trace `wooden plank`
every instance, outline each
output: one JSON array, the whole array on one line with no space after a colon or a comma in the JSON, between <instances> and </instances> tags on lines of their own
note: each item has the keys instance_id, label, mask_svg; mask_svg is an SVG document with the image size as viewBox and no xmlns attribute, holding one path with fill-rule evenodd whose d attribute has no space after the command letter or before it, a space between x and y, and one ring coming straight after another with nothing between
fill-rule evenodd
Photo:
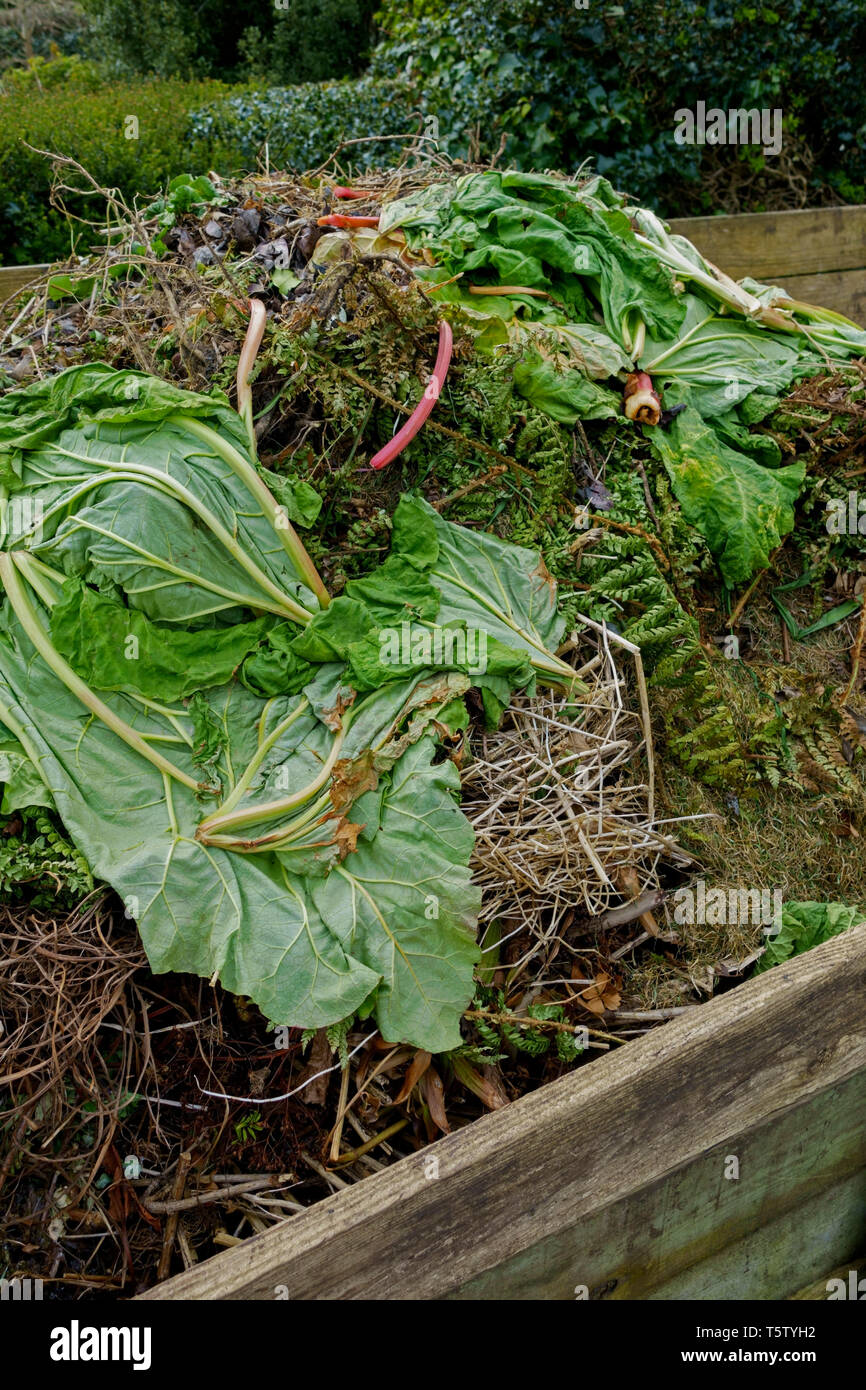
<instances>
[{"instance_id":1,"label":"wooden plank","mask_svg":"<svg viewBox=\"0 0 866 1390\"><path fill-rule=\"evenodd\" d=\"M775 277L772 282L781 286L795 299L834 310L844 315L859 325L866 326L866 271L849 270L828 272L812 275Z\"/></svg>"},{"instance_id":2,"label":"wooden plank","mask_svg":"<svg viewBox=\"0 0 866 1390\"><path fill-rule=\"evenodd\" d=\"M866 1168L825 1190L811 1199L793 1205L782 1215L762 1225L653 1290L648 1296L650 1301L737 1301L749 1299L768 1301L789 1297L801 1280L827 1268L828 1262L854 1255L866 1238Z\"/></svg>"},{"instance_id":3,"label":"wooden plank","mask_svg":"<svg viewBox=\"0 0 866 1390\"><path fill-rule=\"evenodd\" d=\"M31 283L39 279L44 272L49 269L49 263L36 265L24 266L0 266L0 305Z\"/></svg>"},{"instance_id":4,"label":"wooden plank","mask_svg":"<svg viewBox=\"0 0 866 1390\"><path fill-rule=\"evenodd\" d=\"M684 1166L590 1214L574 1230L555 1233L494 1270L467 1283L453 1297L464 1299L573 1299L576 1284L586 1285L590 1297L620 1300L715 1298L776 1298L788 1296L816 1272L856 1251L866 1240L866 1070L836 1086L746 1132L732 1136ZM816 1210L809 1225L808 1211L818 1189L830 1186L845 1217L828 1231L826 1209ZM787 1256L772 1259L772 1239L761 1240L755 1235L767 1224ZM790 1227L800 1231L802 1249L791 1251ZM753 1263L756 1250L763 1251L761 1263ZM838 1199L844 1189L847 1205Z\"/></svg>"},{"instance_id":5,"label":"wooden plank","mask_svg":"<svg viewBox=\"0 0 866 1390\"><path fill-rule=\"evenodd\" d=\"M672 230L687 237L708 257L735 279L750 275L758 280L775 283L782 276L815 274L829 271L860 270L866 269L866 205L672 220L670 224Z\"/></svg>"},{"instance_id":6,"label":"wooden plank","mask_svg":"<svg viewBox=\"0 0 866 1390\"><path fill-rule=\"evenodd\" d=\"M717 1249L740 1237L758 1196L776 1202L767 1217L783 1214L786 1184L802 1195L808 1171L813 1193L853 1175L862 1160L862 1134L851 1135L850 1114L862 1114L866 1043L866 923L569 1075L277 1227L143 1295L144 1300L273 1298L280 1287L293 1299L407 1299L453 1297L484 1286L487 1297L573 1297L574 1285L589 1284L584 1238L594 1220L646 1241L625 1272L615 1242L601 1247L596 1266L607 1280L640 1277L639 1262L662 1236L657 1221L648 1229L643 1198L654 1190L669 1211L678 1191L669 1180L696 1164L709 1157L713 1186L702 1188L703 1205L730 1204L713 1227ZM718 1158L771 1133L774 1123L796 1123L798 1111L803 1139L780 1180L771 1174L791 1136L756 1149L759 1169L720 1189ZM709 1253L706 1233L695 1242L668 1252L656 1273L659 1287L680 1269L695 1265ZM825 1168L823 1150L830 1140L833 1153Z\"/></svg>"},{"instance_id":7,"label":"wooden plank","mask_svg":"<svg viewBox=\"0 0 866 1390\"><path fill-rule=\"evenodd\" d=\"M827 1301L829 1296L828 1285L832 1279L841 1279L846 1286L846 1293L850 1288L850 1276L853 1271L858 1281L866 1277L866 1257L859 1256L844 1263L823 1274L816 1280L791 1296L792 1301Z\"/></svg>"}]
</instances>

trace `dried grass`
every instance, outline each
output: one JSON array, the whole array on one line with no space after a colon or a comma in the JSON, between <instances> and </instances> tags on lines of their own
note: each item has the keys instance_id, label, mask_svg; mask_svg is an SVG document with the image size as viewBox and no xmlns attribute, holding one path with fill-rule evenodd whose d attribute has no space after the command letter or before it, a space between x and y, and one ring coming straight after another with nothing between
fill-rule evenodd
<instances>
[{"instance_id":1,"label":"dried grass","mask_svg":"<svg viewBox=\"0 0 866 1390\"><path fill-rule=\"evenodd\" d=\"M551 959L576 919L590 925L615 905L658 888L661 861L688 859L654 826L654 768L648 708L640 654L629 642L587 621L588 630L570 644L585 657L590 644L596 651L577 669L589 692L579 698L545 691L513 701L497 731L483 733L473 741L472 760L462 773L462 806L475 831L474 879L482 888L481 933L496 923L498 941L517 936L526 948L510 970L512 979L531 958ZM613 643L626 650L623 661L614 656ZM629 666L634 690L628 689Z\"/></svg>"}]
</instances>

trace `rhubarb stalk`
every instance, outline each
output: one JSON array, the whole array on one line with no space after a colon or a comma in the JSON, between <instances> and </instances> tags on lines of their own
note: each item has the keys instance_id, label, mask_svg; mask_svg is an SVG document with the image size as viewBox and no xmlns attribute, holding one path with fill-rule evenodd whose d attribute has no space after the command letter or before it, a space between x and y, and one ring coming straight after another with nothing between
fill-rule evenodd
<instances>
[{"instance_id":1,"label":"rhubarb stalk","mask_svg":"<svg viewBox=\"0 0 866 1390\"><path fill-rule=\"evenodd\" d=\"M404 425L392 439L370 460L370 467L375 470L380 469L397 457L418 432L432 411L439 396L446 377L451 358L453 335L449 324L443 319L439 326L440 331L438 353L432 374L421 399Z\"/></svg>"}]
</instances>

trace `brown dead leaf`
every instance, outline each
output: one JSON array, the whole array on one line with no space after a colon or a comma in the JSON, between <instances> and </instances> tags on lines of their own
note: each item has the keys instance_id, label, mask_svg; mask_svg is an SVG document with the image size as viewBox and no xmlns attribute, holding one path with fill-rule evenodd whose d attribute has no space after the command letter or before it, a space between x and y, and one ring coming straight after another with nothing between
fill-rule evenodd
<instances>
[{"instance_id":1,"label":"brown dead leaf","mask_svg":"<svg viewBox=\"0 0 866 1390\"><path fill-rule=\"evenodd\" d=\"M609 1010L614 1010L619 1007L621 996L620 991L612 981L611 976L605 972L600 972L594 978L594 983L577 997L579 1002L590 1012L598 1016L602 1015Z\"/></svg>"},{"instance_id":2,"label":"brown dead leaf","mask_svg":"<svg viewBox=\"0 0 866 1390\"><path fill-rule=\"evenodd\" d=\"M342 726L342 714L353 704L355 697L355 692L351 691L347 699L341 690L334 706L322 710L320 718L332 732L338 732Z\"/></svg>"},{"instance_id":3,"label":"brown dead leaf","mask_svg":"<svg viewBox=\"0 0 866 1390\"><path fill-rule=\"evenodd\" d=\"M432 1054L422 1050L417 1050L408 1069L401 1089L395 1100L395 1104L399 1104L405 1101L426 1072L432 1061Z\"/></svg>"},{"instance_id":4,"label":"brown dead leaf","mask_svg":"<svg viewBox=\"0 0 866 1390\"><path fill-rule=\"evenodd\" d=\"M539 576L547 586L552 596L556 595L556 582L547 567L543 559L539 557L539 564L533 573L532 577Z\"/></svg>"},{"instance_id":5,"label":"brown dead leaf","mask_svg":"<svg viewBox=\"0 0 866 1390\"><path fill-rule=\"evenodd\" d=\"M341 861L349 854L356 850L358 836L364 828L364 823L353 822L342 816L338 822L333 839L339 850L339 857Z\"/></svg>"},{"instance_id":6,"label":"brown dead leaf","mask_svg":"<svg viewBox=\"0 0 866 1390\"><path fill-rule=\"evenodd\" d=\"M306 1067L300 1078L299 1085L305 1085L302 1095L305 1103L319 1106L324 1105L332 1073L327 1071L331 1064L332 1050L327 1038L326 1028L317 1029L311 1045Z\"/></svg>"},{"instance_id":7,"label":"brown dead leaf","mask_svg":"<svg viewBox=\"0 0 866 1390\"><path fill-rule=\"evenodd\" d=\"M847 704L844 708L843 721L843 728L849 740L854 743L866 749L866 717Z\"/></svg>"},{"instance_id":8,"label":"brown dead leaf","mask_svg":"<svg viewBox=\"0 0 866 1390\"><path fill-rule=\"evenodd\" d=\"M492 1111L502 1108L510 1103L498 1067L492 1065L484 1067L482 1074L466 1058L457 1055L451 1059L455 1077L480 1099L487 1109Z\"/></svg>"},{"instance_id":9,"label":"brown dead leaf","mask_svg":"<svg viewBox=\"0 0 866 1390\"><path fill-rule=\"evenodd\" d=\"M442 1133L447 1134L452 1131L447 1117L444 1100L444 1088L441 1078L435 1068L431 1064L425 1072L421 1082L422 1095L430 1113L431 1118L435 1125Z\"/></svg>"},{"instance_id":10,"label":"brown dead leaf","mask_svg":"<svg viewBox=\"0 0 866 1390\"><path fill-rule=\"evenodd\" d=\"M632 866L623 865L614 872L614 881L617 888L631 902L641 897L642 887L636 869ZM655 937L658 933L658 924L653 912L649 910L640 914L639 920L645 931Z\"/></svg>"},{"instance_id":11,"label":"brown dead leaf","mask_svg":"<svg viewBox=\"0 0 866 1390\"><path fill-rule=\"evenodd\" d=\"M335 810L342 815L362 793L377 788L379 775L374 765L375 754L372 749L367 749L355 759L339 759L334 766L330 790L330 797Z\"/></svg>"},{"instance_id":12,"label":"brown dead leaf","mask_svg":"<svg viewBox=\"0 0 866 1390\"><path fill-rule=\"evenodd\" d=\"M249 1094L253 1097L263 1096L265 1090L265 1086L268 1080L270 1072L270 1063L260 1068L251 1068L249 1072L248 1087Z\"/></svg>"}]
</instances>

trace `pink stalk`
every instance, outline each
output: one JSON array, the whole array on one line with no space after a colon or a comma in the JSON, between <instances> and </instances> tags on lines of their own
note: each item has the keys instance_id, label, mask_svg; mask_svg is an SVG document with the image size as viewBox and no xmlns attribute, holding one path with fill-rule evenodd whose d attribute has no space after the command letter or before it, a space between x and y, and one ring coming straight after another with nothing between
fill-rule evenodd
<instances>
[{"instance_id":1,"label":"pink stalk","mask_svg":"<svg viewBox=\"0 0 866 1390\"><path fill-rule=\"evenodd\" d=\"M371 196L367 191L361 190L357 190L344 186L334 186L332 190L334 197L347 200L354 199L362 199Z\"/></svg>"},{"instance_id":2,"label":"pink stalk","mask_svg":"<svg viewBox=\"0 0 866 1390\"><path fill-rule=\"evenodd\" d=\"M370 461L370 467L376 470L381 469L398 456L419 431L431 412L444 384L451 358L453 335L449 324L443 319L439 326L439 347L433 372L422 396L409 418L398 432Z\"/></svg>"},{"instance_id":3,"label":"pink stalk","mask_svg":"<svg viewBox=\"0 0 866 1390\"><path fill-rule=\"evenodd\" d=\"M344 228L378 227L379 221L379 216L356 216L336 213L323 216L317 219L317 226Z\"/></svg>"}]
</instances>

